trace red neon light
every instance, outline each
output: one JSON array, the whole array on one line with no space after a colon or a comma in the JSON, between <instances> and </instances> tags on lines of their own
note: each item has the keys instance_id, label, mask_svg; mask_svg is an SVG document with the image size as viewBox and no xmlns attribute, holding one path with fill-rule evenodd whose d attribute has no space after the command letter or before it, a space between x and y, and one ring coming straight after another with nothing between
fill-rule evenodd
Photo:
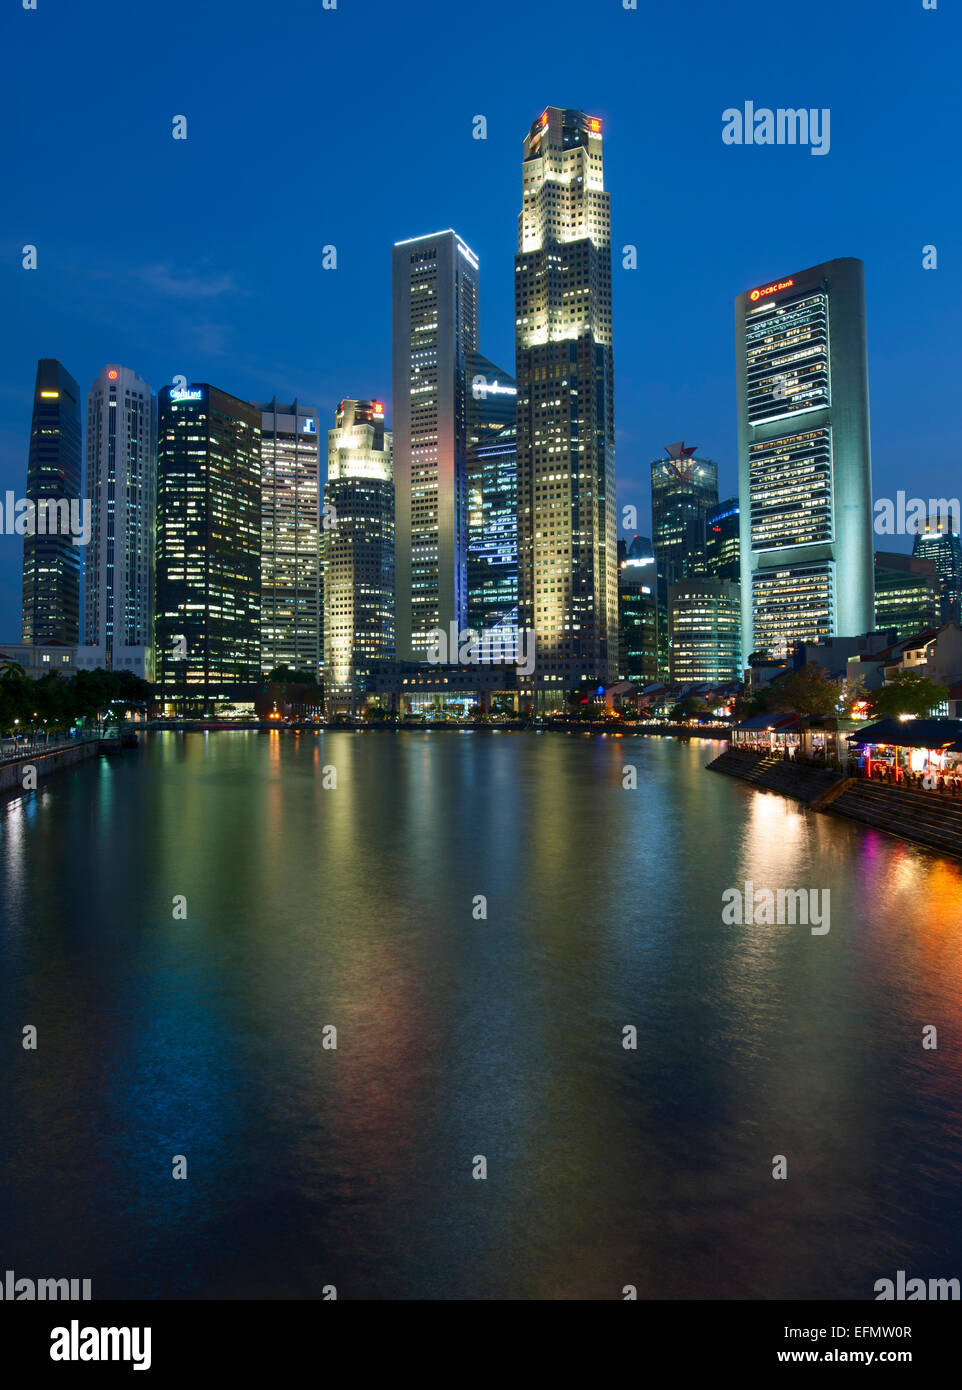
<instances>
[{"instance_id":1,"label":"red neon light","mask_svg":"<svg viewBox=\"0 0 962 1390\"><path fill-rule=\"evenodd\" d=\"M116 380L118 377L118 371L115 369L110 369L107 374L110 380Z\"/></svg>"},{"instance_id":2,"label":"red neon light","mask_svg":"<svg viewBox=\"0 0 962 1390\"><path fill-rule=\"evenodd\" d=\"M589 123L589 128L591 132L600 133L601 129L601 120L597 118L590 118Z\"/></svg>"},{"instance_id":3,"label":"red neon light","mask_svg":"<svg viewBox=\"0 0 962 1390\"><path fill-rule=\"evenodd\" d=\"M774 282L762 288L753 289L749 294L750 301L755 302L760 299L788 288L792 287L795 283L793 279L788 279L782 281Z\"/></svg>"}]
</instances>

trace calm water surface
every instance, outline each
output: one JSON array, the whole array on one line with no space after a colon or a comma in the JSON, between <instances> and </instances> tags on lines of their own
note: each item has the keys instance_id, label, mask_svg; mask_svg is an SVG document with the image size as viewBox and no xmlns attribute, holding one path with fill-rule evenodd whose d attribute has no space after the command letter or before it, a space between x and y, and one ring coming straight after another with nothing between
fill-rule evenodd
<instances>
[{"instance_id":1,"label":"calm water surface","mask_svg":"<svg viewBox=\"0 0 962 1390\"><path fill-rule=\"evenodd\" d=\"M0 805L0 1071L5 1178L0 1195L0 1266L31 1277L91 1277L96 1297L316 1297L330 1283L342 1298L619 1298L626 1283L643 1297L872 1298L874 1281L902 1269L924 1277L962 1277L962 866L703 770L718 746L552 734L328 733L321 735L155 734L142 752L85 764ZM803 926L722 925L721 894L745 883L831 890L831 932L816 938ZM772 1181L772 1155L788 1157L788 1181ZM37 1052L20 1048L23 1025L39 1028ZM638 766L638 790L622 788L623 764ZM171 1180L175 1154L187 1156L188 1181ZM938 1028L938 1051L922 1050L922 1029ZM471 1178L475 1155L487 1158L487 1181ZM187 920L172 918L174 895L187 897ZM638 1029L637 1051L621 1046L627 1024ZM487 896L487 921L471 915L477 894ZM337 767L337 789L323 788L323 766ZM323 1048L325 1026L337 1026L337 1051Z\"/></svg>"}]
</instances>

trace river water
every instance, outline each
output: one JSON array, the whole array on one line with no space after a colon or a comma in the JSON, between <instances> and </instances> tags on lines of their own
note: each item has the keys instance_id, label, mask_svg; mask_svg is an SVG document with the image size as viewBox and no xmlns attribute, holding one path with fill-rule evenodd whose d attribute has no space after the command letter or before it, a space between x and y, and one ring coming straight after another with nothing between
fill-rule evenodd
<instances>
[{"instance_id":1,"label":"river water","mask_svg":"<svg viewBox=\"0 0 962 1390\"><path fill-rule=\"evenodd\" d=\"M643 1298L873 1298L877 1278L962 1276L962 866L703 769L719 745L559 733L337 732L154 734L141 752L83 764L0 804L0 1071L5 1179L0 1195L0 1267L22 1276L92 1278L95 1297L317 1297L331 1284L340 1298L619 1299L628 1284ZM829 890L830 929L722 921L722 893L749 880L757 887ZM38 1029L36 1050L20 1045L27 1024Z\"/></svg>"}]
</instances>

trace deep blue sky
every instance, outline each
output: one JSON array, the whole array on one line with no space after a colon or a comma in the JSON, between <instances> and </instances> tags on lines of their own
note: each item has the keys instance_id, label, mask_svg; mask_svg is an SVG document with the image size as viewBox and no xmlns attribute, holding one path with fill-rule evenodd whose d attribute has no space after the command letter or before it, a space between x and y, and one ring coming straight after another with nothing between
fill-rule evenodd
<instances>
[{"instance_id":1,"label":"deep blue sky","mask_svg":"<svg viewBox=\"0 0 962 1390\"><path fill-rule=\"evenodd\" d=\"M391 397L390 272L392 242L452 225L482 260L482 351L513 369L513 274L522 136L546 104L578 107L604 119L606 184L612 195L617 448L620 501L635 503L647 530L649 460L679 438L720 462L723 496L736 491L733 298L742 290L839 255L866 261L875 494L960 495L959 403L962 398L960 258L960 18L955 0L927 12L919 0L730 0L640 0L637 13L614 0L460 4L447 0L339 0L336 12L313 0L90 3L86 0L41 0L35 13L7 0L0 23L4 68L0 298L6 330L0 340L0 490L23 494L35 359L58 356L86 390L107 360L132 366L157 389L179 372L251 399L299 396L329 417L342 395ZM726 147L721 138L723 109L752 100L756 106L831 108L831 153L821 158L800 147ZM19 637L20 539L0 535L0 639ZM21 270L20 247L38 245L39 270ZM921 246L938 246L939 270L921 270ZM639 269L622 270L620 247L637 245ZM324 244L338 246L338 270L320 268ZM171 139L172 117L188 117L188 140ZM472 139L474 115L487 116L488 140Z\"/></svg>"}]
</instances>

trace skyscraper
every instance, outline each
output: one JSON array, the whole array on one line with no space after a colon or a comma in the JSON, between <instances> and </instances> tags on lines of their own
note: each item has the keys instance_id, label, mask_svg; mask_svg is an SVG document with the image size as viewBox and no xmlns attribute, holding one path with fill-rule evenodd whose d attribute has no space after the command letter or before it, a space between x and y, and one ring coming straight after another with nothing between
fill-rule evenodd
<instances>
[{"instance_id":1,"label":"skyscraper","mask_svg":"<svg viewBox=\"0 0 962 1390\"><path fill-rule=\"evenodd\" d=\"M653 460L651 464L651 488L654 550L659 560L673 562L681 579L705 571L706 523L709 511L718 504L718 470L716 462L695 457L695 449L680 442L666 447L667 459Z\"/></svg>"},{"instance_id":2,"label":"skyscraper","mask_svg":"<svg viewBox=\"0 0 962 1390\"><path fill-rule=\"evenodd\" d=\"M704 575L697 575L672 586L669 595L671 634L670 672L672 681L677 683L704 682L719 684L737 680L740 674L740 590L737 584Z\"/></svg>"},{"instance_id":3,"label":"skyscraper","mask_svg":"<svg viewBox=\"0 0 962 1390\"><path fill-rule=\"evenodd\" d=\"M86 493L92 504L91 540L85 554L83 646L77 656L82 666L129 671L146 680L153 681L154 556L157 414L152 388L131 369L113 363L103 368L87 396Z\"/></svg>"},{"instance_id":4,"label":"skyscraper","mask_svg":"<svg viewBox=\"0 0 962 1390\"><path fill-rule=\"evenodd\" d=\"M310 673L317 680L323 651L320 587L320 439L318 410L295 402L279 405L275 396L271 402L254 405L261 413L261 492L262 500L260 665L265 675L280 666Z\"/></svg>"},{"instance_id":5,"label":"skyscraper","mask_svg":"<svg viewBox=\"0 0 962 1390\"><path fill-rule=\"evenodd\" d=\"M397 655L400 660L424 660L435 629L466 628L468 599L467 556L468 545L467 432L468 355L478 350L480 285L478 259L456 232L449 230L395 244L393 251L393 391L396 528Z\"/></svg>"},{"instance_id":6,"label":"skyscraper","mask_svg":"<svg viewBox=\"0 0 962 1390\"><path fill-rule=\"evenodd\" d=\"M618 609L609 194L604 189L601 120L576 110L547 107L525 136L515 276L519 559L519 626L535 632L535 672L524 692L542 707L561 704L565 692L587 681L606 683L616 675L618 654Z\"/></svg>"},{"instance_id":7,"label":"skyscraper","mask_svg":"<svg viewBox=\"0 0 962 1390\"><path fill-rule=\"evenodd\" d=\"M947 515L928 516L924 530L916 535L913 546L913 556L934 560L939 581L940 615L942 622L954 621L958 624L962 618L962 543L958 534L953 530L951 517Z\"/></svg>"},{"instance_id":8,"label":"skyscraper","mask_svg":"<svg viewBox=\"0 0 962 1390\"><path fill-rule=\"evenodd\" d=\"M261 410L205 383L182 388L164 387L159 394L157 524L156 666L159 691L166 712L182 715L210 715L252 701L260 674Z\"/></svg>"},{"instance_id":9,"label":"skyscraper","mask_svg":"<svg viewBox=\"0 0 962 1390\"><path fill-rule=\"evenodd\" d=\"M513 377L476 352L469 354L468 435L468 626L480 634L496 629L502 649L507 636L509 650L515 650L518 613L517 526L516 386ZM482 653L487 648L482 636Z\"/></svg>"},{"instance_id":10,"label":"skyscraper","mask_svg":"<svg viewBox=\"0 0 962 1390\"><path fill-rule=\"evenodd\" d=\"M846 258L824 263L740 294L735 301L741 551L743 657L764 651L776 658L787 656L795 643L865 633L874 627L873 540L864 273L862 261Z\"/></svg>"},{"instance_id":11,"label":"skyscraper","mask_svg":"<svg viewBox=\"0 0 962 1390\"><path fill-rule=\"evenodd\" d=\"M324 663L327 712L355 712L364 702L370 676L378 664L393 661L395 654L395 567L394 491L391 432L385 429L384 404L374 400L344 400L338 405L335 428L328 431L328 478L323 495L329 522L323 531L324 565Z\"/></svg>"},{"instance_id":12,"label":"skyscraper","mask_svg":"<svg viewBox=\"0 0 962 1390\"><path fill-rule=\"evenodd\" d=\"M650 683L658 678L657 606L656 561L650 540L646 537L635 536L620 561L619 574L619 674L620 678Z\"/></svg>"},{"instance_id":13,"label":"skyscraper","mask_svg":"<svg viewBox=\"0 0 962 1390\"><path fill-rule=\"evenodd\" d=\"M706 535L705 554L706 572L711 576L740 584L740 514L738 498L729 498L709 509L706 519Z\"/></svg>"},{"instance_id":14,"label":"skyscraper","mask_svg":"<svg viewBox=\"0 0 962 1390\"><path fill-rule=\"evenodd\" d=\"M33 524L24 536L22 603L22 638L26 644L62 643L75 645L79 639L81 546L75 545L70 526L71 504L75 515L81 496L81 430L80 395L77 383L57 359L40 359L37 366L28 460L26 500L32 503Z\"/></svg>"},{"instance_id":15,"label":"skyscraper","mask_svg":"<svg viewBox=\"0 0 962 1390\"><path fill-rule=\"evenodd\" d=\"M895 629L899 641L940 625L939 580L935 558L896 552L875 552L875 625L878 630Z\"/></svg>"}]
</instances>

